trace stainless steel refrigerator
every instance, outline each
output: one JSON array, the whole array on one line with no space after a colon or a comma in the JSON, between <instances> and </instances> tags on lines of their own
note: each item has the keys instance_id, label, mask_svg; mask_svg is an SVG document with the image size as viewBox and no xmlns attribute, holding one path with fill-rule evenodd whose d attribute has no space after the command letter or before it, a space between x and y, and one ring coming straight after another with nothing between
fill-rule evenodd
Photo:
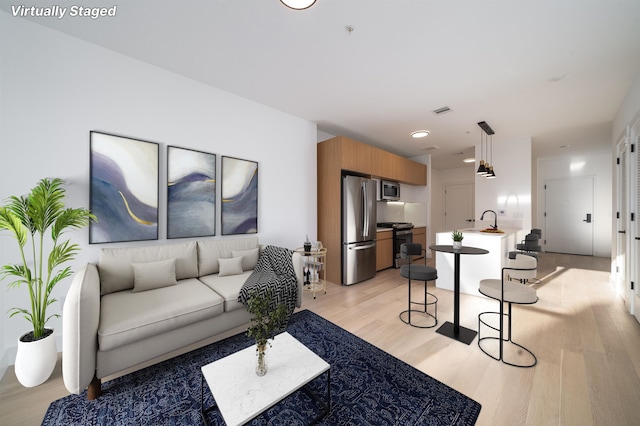
<instances>
[{"instance_id":1,"label":"stainless steel refrigerator","mask_svg":"<svg viewBox=\"0 0 640 426\"><path fill-rule=\"evenodd\" d=\"M375 276L376 270L376 189L374 180L357 176L345 175L343 179L342 192L342 244L343 248L342 263L342 284L349 285L369 279Z\"/></svg>"}]
</instances>

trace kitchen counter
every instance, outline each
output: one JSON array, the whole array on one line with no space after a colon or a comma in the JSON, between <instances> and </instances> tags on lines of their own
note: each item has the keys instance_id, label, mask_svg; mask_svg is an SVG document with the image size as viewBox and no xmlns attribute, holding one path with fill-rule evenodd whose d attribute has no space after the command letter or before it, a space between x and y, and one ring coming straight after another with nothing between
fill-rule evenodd
<instances>
[{"instance_id":1,"label":"kitchen counter","mask_svg":"<svg viewBox=\"0 0 640 426\"><path fill-rule=\"evenodd\" d=\"M479 256L464 256L460 262L460 291L467 294L480 295L478 289L480 280L489 278L500 279L501 269L506 265L509 251L515 250L516 243L524 239L526 232L518 229L503 229L504 233L488 233L482 232L478 229L462 229L463 237L462 245L486 249L490 253ZM445 289L453 290L454 282L454 260L452 254L436 252L436 268L438 272L438 280L436 280L436 287ZM452 231L436 233L436 245L452 245L451 235Z\"/></svg>"}]
</instances>

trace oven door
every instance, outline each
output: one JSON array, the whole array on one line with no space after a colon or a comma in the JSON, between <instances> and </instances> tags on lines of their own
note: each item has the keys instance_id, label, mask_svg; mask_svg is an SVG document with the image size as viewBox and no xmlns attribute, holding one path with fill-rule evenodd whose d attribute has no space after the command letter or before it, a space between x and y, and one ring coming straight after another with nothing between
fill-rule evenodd
<instances>
[{"instance_id":1,"label":"oven door","mask_svg":"<svg viewBox=\"0 0 640 426\"><path fill-rule=\"evenodd\" d=\"M413 243L413 229L406 229L404 230L396 230L394 233L394 268L400 268L400 266L408 263L407 259L401 259L400 249L401 245L407 243Z\"/></svg>"}]
</instances>

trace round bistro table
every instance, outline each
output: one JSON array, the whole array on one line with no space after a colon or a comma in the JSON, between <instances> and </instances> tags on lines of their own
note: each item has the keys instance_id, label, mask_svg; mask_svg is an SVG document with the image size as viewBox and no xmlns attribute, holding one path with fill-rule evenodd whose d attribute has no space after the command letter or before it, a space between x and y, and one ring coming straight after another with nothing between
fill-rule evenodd
<instances>
[{"instance_id":1,"label":"round bistro table","mask_svg":"<svg viewBox=\"0 0 640 426\"><path fill-rule=\"evenodd\" d=\"M460 255L475 255L488 254L489 250L473 247L463 246L458 249L454 249L452 245L430 245L429 249L440 252L449 253L454 254L454 319L453 323L447 321L439 328L435 331L441 334L469 345L474 339L477 334L477 331L460 326L459 322L460 312Z\"/></svg>"}]
</instances>

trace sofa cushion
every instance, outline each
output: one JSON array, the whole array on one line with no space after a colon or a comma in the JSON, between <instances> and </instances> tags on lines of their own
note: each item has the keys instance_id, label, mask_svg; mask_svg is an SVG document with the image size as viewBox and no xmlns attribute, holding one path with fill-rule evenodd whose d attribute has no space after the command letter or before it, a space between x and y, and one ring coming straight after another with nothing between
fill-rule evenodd
<instances>
[{"instance_id":1,"label":"sofa cushion","mask_svg":"<svg viewBox=\"0 0 640 426\"><path fill-rule=\"evenodd\" d=\"M177 284L175 269L175 259L169 259L155 262L136 263L132 263L134 274L134 287L131 292L140 292L173 285Z\"/></svg>"},{"instance_id":2,"label":"sofa cushion","mask_svg":"<svg viewBox=\"0 0 640 426\"><path fill-rule=\"evenodd\" d=\"M224 299L196 278L192 278L179 281L177 285L136 293L127 290L108 294L101 298L100 323L98 331L99 350L107 351L127 344L136 341L219 315L224 312Z\"/></svg>"},{"instance_id":3,"label":"sofa cushion","mask_svg":"<svg viewBox=\"0 0 640 426\"><path fill-rule=\"evenodd\" d=\"M259 257L259 248L258 247L248 250L232 250L232 257L242 257L242 265L243 271L249 271L254 269L258 261Z\"/></svg>"},{"instance_id":4,"label":"sofa cushion","mask_svg":"<svg viewBox=\"0 0 640 426\"><path fill-rule=\"evenodd\" d=\"M242 257L234 257L230 258L222 258L218 259L219 265L219 276L221 277L240 274L243 272L242 263Z\"/></svg>"},{"instance_id":5,"label":"sofa cushion","mask_svg":"<svg viewBox=\"0 0 640 426\"><path fill-rule=\"evenodd\" d=\"M208 275L200 278L200 280L224 299L225 312L229 312L241 308L246 309L244 305L238 302L238 296L243 285L252 272L248 271L238 275L222 277L218 274Z\"/></svg>"},{"instance_id":6,"label":"sofa cushion","mask_svg":"<svg viewBox=\"0 0 640 426\"><path fill-rule=\"evenodd\" d=\"M232 250L246 250L253 249L258 247L258 237L253 237L238 239L238 238L223 240L214 240L198 241L197 245L198 253L198 264L199 276L203 276L218 273L219 269L218 259L223 258L229 258L233 257Z\"/></svg>"},{"instance_id":7,"label":"sofa cushion","mask_svg":"<svg viewBox=\"0 0 640 426\"><path fill-rule=\"evenodd\" d=\"M101 282L101 295L134 288L134 275L132 263L141 263L176 258L176 276L177 280L198 277L197 252L196 241L187 243L137 247L117 248L104 248L100 251L98 268Z\"/></svg>"}]
</instances>

